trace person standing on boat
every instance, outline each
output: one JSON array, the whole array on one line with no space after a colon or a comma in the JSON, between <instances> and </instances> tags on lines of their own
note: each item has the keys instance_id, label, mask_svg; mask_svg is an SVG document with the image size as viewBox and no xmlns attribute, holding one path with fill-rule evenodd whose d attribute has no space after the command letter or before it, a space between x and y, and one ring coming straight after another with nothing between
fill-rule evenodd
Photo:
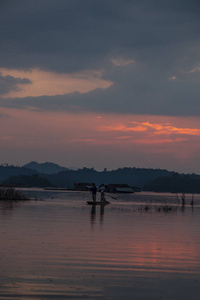
<instances>
[{"instance_id":1,"label":"person standing on boat","mask_svg":"<svg viewBox=\"0 0 200 300\"><path fill-rule=\"evenodd\" d=\"M105 197L105 188L104 184L101 184L100 189L101 196L101 200L102 202L106 200Z\"/></svg>"},{"instance_id":2,"label":"person standing on boat","mask_svg":"<svg viewBox=\"0 0 200 300\"><path fill-rule=\"evenodd\" d=\"M91 189L92 197L93 202L96 202L96 200L97 188L95 184L94 182Z\"/></svg>"}]
</instances>

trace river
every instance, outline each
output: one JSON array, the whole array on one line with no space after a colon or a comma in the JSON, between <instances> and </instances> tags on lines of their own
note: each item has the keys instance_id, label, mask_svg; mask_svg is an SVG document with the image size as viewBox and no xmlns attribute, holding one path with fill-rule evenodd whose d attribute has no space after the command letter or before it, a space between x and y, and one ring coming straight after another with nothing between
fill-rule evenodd
<instances>
[{"instance_id":1,"label":"river","mask_svg":"<svg viewBox=\"0 0 200 300\"><path fill-rule=\"evenodd\" d=\"M0 299L18 300L41 299L105 299L116 300L120 299L151 300L163 299L168 300L187 299L199 300L200 274L200 195L185 195L185 206L181 201L181 195L148 193L120 194L108 194L107 199L111 204L104 206L88 206L87 202L92 196L87 192L57 191L48 191L40 189L23 190L30 196L32 200L20 203L0 203ZM195 205L190 205L192 198Z\"/></svg>"}]
</instances>

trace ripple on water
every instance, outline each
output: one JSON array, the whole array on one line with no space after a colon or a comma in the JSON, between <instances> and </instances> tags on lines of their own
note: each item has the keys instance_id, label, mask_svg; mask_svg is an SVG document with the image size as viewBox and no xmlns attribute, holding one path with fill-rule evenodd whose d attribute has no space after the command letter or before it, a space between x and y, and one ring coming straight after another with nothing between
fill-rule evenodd
<instances>
[{"instance_id":1,"label":"ripple on water","mask_svg":"<svg viewBox=\"0 0 200 300\"><path fill-rule=\"evenodd\" d=\"M199 237L200 221L200 207L187 205L183 208L177 205L177 200L175 196L167 195L143 195L122 195L116 200L111 200L112 204L105 207L91 207L86 204L88 193L62 193L53 193L53 198L46 192L44 200L26 202L14 205L1 206L0 215L0 237L1 241L0 252L0 299L78 299L83 297L87 299L122 299L125 294L127 299L158 299L162 297L169 300L178 299L178 292L182 299L188 299L188 289L194 300L198 299L200 271L200 241ZM176 209L168 210L163 210L163 205L169 205Z\"/></svg>"}]
</instances>

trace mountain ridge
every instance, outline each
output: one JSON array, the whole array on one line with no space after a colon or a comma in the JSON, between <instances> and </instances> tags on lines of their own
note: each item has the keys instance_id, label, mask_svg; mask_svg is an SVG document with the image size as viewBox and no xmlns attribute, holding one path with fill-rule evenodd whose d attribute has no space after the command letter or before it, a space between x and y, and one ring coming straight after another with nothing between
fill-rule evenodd
<instances>
[{"instance_id":1,"label":"mountain ridge","mask_svg":"<svg viewBox=\"0 0 200 300\"><path fill-rule=\"evenodd\" d=\"M26 168L30 169L35 170L40 173L49 174L57 173L63 171L71 169L69 168L63 167L57 164L51 162L39 163L35 161L31 161L31 162L24 165L22 166L25 168Z\"/></svg>"},{"instance_id":2,"label":"mountain ridge","mask_svg":"<svg viewBox=\"0 0 200 300\"><path fill-rule=\"evenodd\" d=\"M6 165L0 165L0 184L8 182L9 185L9 177L25 175L26 176L38 175L39 177L48 179L51 184L56 187L73 189L75 183L79 182L96 183L97 185L104 184L129 184L127 185L138 187L142 190L148 187L157 191L159 190L160 186L158 178L167 178L172 177L177 174L179 175L179 185L180 189L184 190L184 185L183 181L185 174L180 174L176 172L163 169L150 169L130 167L120 168L116 170L107 171L105 168L104 171L97 171L92 168L85 168L74 170L68 168L62 167L53 163L44 163L40 164L35 162L32 162L21 167L10 166ZM188 181L187 182L188 186L192 186L190 181L195 180L199 181L199 187L200 185L200 175L194 174L187 174ZM50 169L55 173L45 173L47 165L52 167L54 167ZM35 169L27 168L28 165L33 167L38 166L39 164L41 172L39 172ZM166 186L167 191L171 191L169 185ZM156 185L153 181L157 180L158 184ZM174 182L175 186L177 184ZM17 178L14 179L17 181Z\"/></svg>"}]
</instances>

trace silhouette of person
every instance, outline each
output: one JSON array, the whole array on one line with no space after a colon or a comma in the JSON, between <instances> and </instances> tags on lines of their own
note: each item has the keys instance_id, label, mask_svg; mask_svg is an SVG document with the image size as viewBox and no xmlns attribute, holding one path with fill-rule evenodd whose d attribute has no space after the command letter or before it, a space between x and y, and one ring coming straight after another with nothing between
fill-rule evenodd
<instances>
[{"instance_id":1,"label":"silhouette of person","mask_svg":"<svg viewBox=\"0 0 200 300\"><path fill-rule=\"evenodd\" d=\"M105 188L104 184L101 184L100 189L101 196L101 200L102 202L106 200L105 197Z\"/></svg>"},{"instance_id":2,"label":"silhouette of person","mask_svg":"<svg viewBox=\"0 0 200 300\"><path fill-rule=\"evenodd\" d=\"M92 199L94 203L96 202L96 198L97 188L94 182L91 189L92 197Z\"/></svg>"}]
</instances>

